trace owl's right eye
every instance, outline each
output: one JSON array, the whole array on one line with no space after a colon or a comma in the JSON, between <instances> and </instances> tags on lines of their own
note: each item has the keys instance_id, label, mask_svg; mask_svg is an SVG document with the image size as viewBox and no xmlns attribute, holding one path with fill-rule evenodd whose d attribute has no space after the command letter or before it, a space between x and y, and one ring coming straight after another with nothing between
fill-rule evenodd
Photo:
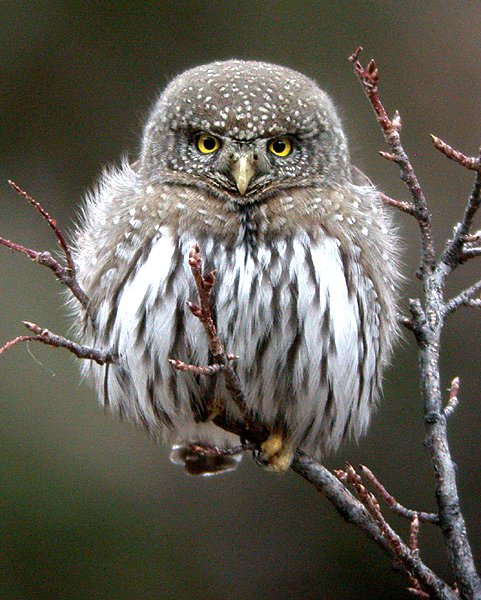
<instances>
[{"instance_id":1,"label":"owl's right eye","mask_svg":"<svg viewBox=\"0 0 481 600\"><path fill-rule=\"evenodd\" d=\"M221 144L219 139L209 134L200 134L196 139L196 149L203 154L210 154L215 152L219 149Z\"/></svg>"}]
</instances>

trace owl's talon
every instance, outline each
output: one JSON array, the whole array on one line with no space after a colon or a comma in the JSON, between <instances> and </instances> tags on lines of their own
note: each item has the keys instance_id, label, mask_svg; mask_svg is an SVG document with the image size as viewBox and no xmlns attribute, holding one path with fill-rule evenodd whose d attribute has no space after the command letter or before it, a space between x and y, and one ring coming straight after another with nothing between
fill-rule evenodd
<instances>
[{"instance_id":1,"label":"owl's talon","mask_svg":"<svg viewBox=\"0 0 481 600\"><path fill-rule=\"evenodd\" d=\"M284 435L280 433L272 433L261 446L257 461L268 470L275 472L284 472L288 470L291 464L293 456L293 449L292 445Z\"/></svg>"},{"instance_id":2,"label":"owl's talon","mask_svg":"<svg viewBox=\"0 0 481 600\"><path fill-rule=\"evenodd\" d=\"M225 410L225 406L224 401L220 399L215 398L210 401L207 407L208 413L207 421L213 421L217 417L223 415Z\"/></svg>"}]
</instances>

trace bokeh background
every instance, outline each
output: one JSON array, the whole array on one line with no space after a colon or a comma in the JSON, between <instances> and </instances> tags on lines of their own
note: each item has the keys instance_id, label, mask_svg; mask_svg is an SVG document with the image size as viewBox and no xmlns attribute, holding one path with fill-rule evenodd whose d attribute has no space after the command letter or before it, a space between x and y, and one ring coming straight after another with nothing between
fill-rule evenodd
<instances>
[{"instance_id":1,"label":"bokeh background","mask_svg":"<svg viewBox=\"0 0 481 600\"><path fill-rule=\"evenodd\" d=\"M136 157L142 124L159 90L177 73L190 66L217 59L236 57L280 62L315 78L336 100L351 142L353 161L393 198L408 199L395 167L377 156L384 143L374 118L346 58L359 45L365 46L364 61L375 56L381 69L383 100L391 112L398 108L404 120L403 136L431 205L440 246L461 213L474 177L433 150L428 133L433 132L467 153L475 154L481 139L481 11L479 1L285 1L91 2L38 0L34 2L2 0L0 7L0 234L38 249L56 249L53 236L37 214L9 189L6 179L14 179L43 203L66 230L71 230L82 196L106 165L117 162L123 153ZM15 348L0 358L0 595L4 600L107 599L335 599L408 598L404 580L392 570L382 552L339 518L327 501L293 473L277 476L260 471L247 456L238 472L214 479L190 479L167 461L167 452L134 426L105 415L87 385L80 382L76 361L66 352L33 345ZM366 438L359 445L349 444L327 460L328 467L342 466L346 460L367 464L405 505L431 510L435 508L431 468L425 451L416 366L416 349L407 335L386 377L385 398ZM461 377L460 405L450 423L450 442L458 467L460 492L475 554L481 555L480 347L481 315L465 308L447 324L442 357L444 388L456 374ZM21 319L28 319L65 335L69 327L60 288L51 273L3 249L0 253L0 344L22 333ZM419 246L415 224L401 213L397 218L405 244L402 254L408 279L403 300L419 292L414 276ZM443 576L450 577L440 533L424 525L421 537L421 556ZM481 277L481 262L471 263L452 277L451 292ZM393 516L392 523L406 533L406 524Z\"/></svg>"}]
</instances>

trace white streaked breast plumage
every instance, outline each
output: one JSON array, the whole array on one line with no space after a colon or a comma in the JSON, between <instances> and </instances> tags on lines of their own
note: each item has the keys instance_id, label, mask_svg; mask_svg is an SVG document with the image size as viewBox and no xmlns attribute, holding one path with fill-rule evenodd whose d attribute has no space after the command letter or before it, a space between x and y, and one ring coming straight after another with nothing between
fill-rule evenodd
<instances>
[{"instance_id":1,"label":"white streaked breast plumage","mask_svg":"<svg viewBox=\"0 0 481 600\"><path fill-rule=\"evenodd\" d=\"M197 299L186 257L194 241L200 241L206 264L217 269L217 282L214 289L218 330L229 351L240 356L237 369L243 383L247 403L268 426L288 424L293 441L314 454L337 446L347 431L359 435L367 425L371 407L378 395L379 379L379 309L372 283L361 273L353 256L345 258L337 239L325 236L314 242L305 234L261 245L255 250L241 241L232 247L209 239L193 240L189 236L173 237L166 228L162 228L151 242L151 248L124 283L114 307L110 295L97 312L97 331L119 353L119 363L107 369L92 365L105 402L144 423L152 430L173 430L173 438L208 443L222 443L229 435L212 425L197 423L199 406L206 397L213 394L227 397L220 383L214 391L212 381L174 372L168 362L170 357L198 364L208 363L208 353L202 327L186 308L185 301ZM108 321L111 325L105 338Z\"/></svg>"}]
</instances>

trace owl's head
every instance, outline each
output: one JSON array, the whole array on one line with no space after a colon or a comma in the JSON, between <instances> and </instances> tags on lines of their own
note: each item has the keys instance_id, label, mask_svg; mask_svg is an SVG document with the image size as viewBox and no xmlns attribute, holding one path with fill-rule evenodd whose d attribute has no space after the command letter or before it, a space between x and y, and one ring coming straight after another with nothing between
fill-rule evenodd
<instances>
[{"instance_id":1,"label":"owl's head","mask_svg":"<svg viewBox=\"0 0 481 600\"><path fill-rule=\"evenodd\" d=\"M199 187L220 198L243 204L254 202L273 194L276 190L309 185L332 184L348 177L348 150L338 117L330 99L311 79L291 69L262 62L231 60L193 68L176 77L161 95L152 112L144 133L141 160L141 174L149 182L164 181Z\"/></svg>"}]
</instances>

